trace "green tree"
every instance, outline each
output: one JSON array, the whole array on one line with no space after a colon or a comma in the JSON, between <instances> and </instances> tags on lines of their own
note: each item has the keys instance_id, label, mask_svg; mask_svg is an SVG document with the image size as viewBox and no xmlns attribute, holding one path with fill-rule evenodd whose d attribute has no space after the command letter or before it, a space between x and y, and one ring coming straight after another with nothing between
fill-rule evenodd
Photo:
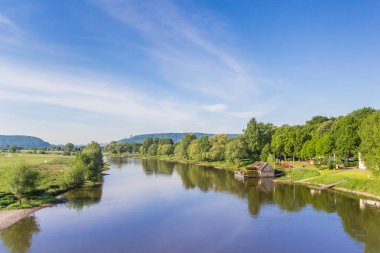
<instances>
[{"instance_id":1,"label":"green tree","mask_svg":"<svg viewBox=\"0 0 380 253\"><path fill-rule=\"evenodd\" d=\"M349 115L355 118L359 124L358 123L359 127L361 123L369 116L373 113L377 111L376 110L370 107L363 107L363 108L356 110L350 113Z\"/></svg>"},{"instance_id":2,"label":"green tree","mask_svg":"<svg viewBox=\"0 0 380 253\"><path fill-rule=\"evenodd\" d=\"M20 162L13 166L8 168L6 171L5 179L5 183L7 190L13 194L19 199L26 193L30 191L33 191L36 187L40 177L40 173L29 165L23 162Z\"/></svg>"},{"instance_id":3,"label":"green tree","mask_svg":"<svg viewBox=\"0 0 380 253\"><path fill-rule=\"evenodd\" d=\"M326 133L330 133L332 127L334 123L334 119L333 119L326 121L321 124L316 131L317 135L320 136L324 135Z\"/></svg>"},{"instance_id":4,"label":"green tree","mask_svg":"<svg viewBox=\"0 0 380 253\"><path fill-rule=\"evenodd\" d=\"M270 124L258 123L255 118L252 118L248 123L246 129L243 130L244 139L247 144L248 149L251 156L253 160L258 160L260 156L260 154L263 148L266 144L271 142L271 140L274 128L272 124Z\"/></svg>"},{"instance_id":5,"label":"green tree","mask_svg":"<svg viewBox=\"0 0 380 253\"><path fill-rule=\"evenodd\" d=\"M223 161L225 158L225 148L227 141L227 135L223 134L219 134L221 135L215 135L210 138L211 147L208 153L208 159L211 161Z\"/></svg>"},{"instance_id":6,"label":"green tree","mask_svg":"<svg viewBox=\"0 0 380 253\"><path fill-rule=\"evenodd\" d=\"M330 134L324 134L322 137L318 138L315 144L315 151L316 155L323 156L327 156L331 155L334 148L334 142Z\"/></svg>"},{"instance_id":7,"label":"green tree","mask_svg":"<svg viewBox=\"0 0 380 253\"><path fill-rule=\"evenodd\" d=\"M190 133L186 133L183 138L181 142L179 143L177 151L178 151L178 155L183 158L189 158L188 155L188 148L190 145L192 141L196 139L196 136L194 134Z\"/></svg>"},{"instance_id":8,"label":"green tree","mask_svg":"<svg viewBox=\"0 0 380 253\"><path fill-rule=\"evenodd\" d=\"M226 144L225 153L225 157L227 161L240 165L244 159L247 159L248 155L247 150L247 146L245 142L242 138L237 138L230 141Z\"/></svg>"},{"instance_id":9,"label":"green tree","mask_svg":"<svg viewBox=\"0 0 380 253\"><path fill-rule=\"evenodd\" d=\"M172 155L174 151L174 148L172 144L162 144L164 145L160 145L160 153L163 155Z\"/></svg>"},{"instance_id":10,"label":"green tree","mask_svg":"<svg viewBox=\"0 0 380 253\"><path fill-rule=\"evenodd\" d=\"M378 112L373 113L368 117L364 120L360 128L359 135L361 139L360 152L361 150L363 160L368 168L376 175L380 175L380 111L376 111Z\"/></svg>"},{"instance_id":11,"label":"green tree","mask_svg":"<svg viewBox=\"0 0 380 253\"><path fill-rule=\"evenodd\" d=\"M316 145L317 138L313 138L313 139L306 141L303 146L301 152L301 157L304 159L311 159L315 157L316 155L315 147Z\"/></svg>"},{"instance_id":12,"label":"green tree","mask_svg":"<svg viewBox=\"0 0 380 253\"><path fill-rule=\"evenodd\" d=\"M208 136L203 136L200 138L192 141L188 149L188 154L190 159L198 161L206 161L208 158L208 153L211 147L211 145L210 140Z\"/></svg>"},{"instance_id":13,"label":"green tree","mask_svg":"<svg viewBox=\"0 0 380 253\"><path fill-rule=\"evenodd\" d=\"M330 119L324 116L315 116L310 120L305 122L307 123L304 126L306 132L312 137L315 135L319 127L325 122L329 120Z\"/></svg>"},{"instance_id":14,"label":"green tree","mask_svg":"<svg viewBox=\"0 0 380 253\"><path fill-rule=\"evenodd\" d=\"M87 167L83 160L81 159L75 159L73 163L71 164L70 168L65 171L64 176L64 181L66 185L70 187L74 187L82 185L85 179L86 171Z\"/></svg>"},{"instance_id":15,"label":"green tree","mask_svg":"<svg viewBox=\"0 0 380 253\"><path fill-rule=\"evenodd\" d=\"M268 157L269 156L271 151L270 149L270 145L271 144L267 143L262 150L260 156L260 161L267 161Z\"/></svg>"},{"instance_id":16,"label":"green tree","mask_svg":"<svg viewBox=\"0 0 380 253\"><path fill-rule=\"evenodd\" d=\"M147 154L150 155L154 156L157 155L158 145L154 143L155 144L150 145L150 146L147 151Z\"/></svg>"},{"instance_id":17,"label":"green tree","mask_svg":"<svg viewBox=\"0 0 380 253\"><path fill-rule=\"evenodd\" d=\"M351 115L341 117L336 120L332 128L332 136L334 140L335 144L335 150L339 158L347 158L351 157L356 153L360 143L360 139L358 133L358 127L356 119Z\"/></svg>"},{"instance_id":18,"label":"green tree","mask_svg":"<svg viewBox=\"0 0 380 253\"><path fill-rule=\"evenodd\" d=\"M284 125L277 129L276 130L272 138L271 146L271 150L273 151L276 156L282 155L285 159L286 161L287 157L288 157L296 155L295 154L295 146L297 126L294 126Z\"/></svg>"},{"instance_id":19,"label":"green tree","mask_svg":"<svg viewBox=\"0 0 380 253\"><path fill-rule=\"evenodd\" d=\"M68 143L64 145L64 155L71 155L71 152L73 152L75 146L73 145L75 144L69 143Z\"/></svg>"},{"instance_id":20,"label":"green tree","mask_svg":"<svg viewBox=\"0 0 380 253\"><path fill-rule=\"evenodd\" d=\"M143 146L144 149L143 150L147 151L152 144L154 143L154 139L152 138L145 138L142 146Z\"/></svg>"},{"instance_id":21,"label":"green tree","mask_svg":"<svg viewBox=\"0 0 380 253\"><path fill-rule=\"evenodd\" d=\"M93 141L85 147L83 149L80 153L78 153L75 159L72 164L72 168L73 167L79 170L83 170L84 175L85 179L93 179L97 178L101 171L103 167L103 156L101 148L99 144Z\"/></svg>"},{"instance_id":22,"label":"green tree","mask_svg":"<svg viewBox=\"0 0 380 253\"><path fill-rule=\"evenodd\" d=\"M160 145L169 144L173 145L174 143L174 141L172 139L168 138L161 138L158 140L158 144Z\"/></svg>"},{"instance_id":23,"label":"green tree","mask_svg":"<svg viewBox=\"0 0 380 253\"><path fill-rule=\"evenodd\" d=\"M18 147L12 145L8 147L8 151L11 153L16 153L18 151Z\"/></svg>"}]
</instances>

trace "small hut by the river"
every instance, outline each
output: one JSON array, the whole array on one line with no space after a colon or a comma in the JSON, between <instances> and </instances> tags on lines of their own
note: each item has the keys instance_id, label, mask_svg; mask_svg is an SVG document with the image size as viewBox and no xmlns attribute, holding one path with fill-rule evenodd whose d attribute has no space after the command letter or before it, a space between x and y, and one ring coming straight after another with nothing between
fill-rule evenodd
<instances>
[{"instance_id":1,"label":"small hut by the river","mask_svg":"<svg viewBox=\"0 0 380 253\"><path fill-rule=\"evenodd\" d=\"M238 171L234 174L238 177L249 178L255 178L270 177L274 177L274 170L270 164L265 162L256 162L251 165L246 167L247 168L243 171Z\"/></svg>"}]
</instances>

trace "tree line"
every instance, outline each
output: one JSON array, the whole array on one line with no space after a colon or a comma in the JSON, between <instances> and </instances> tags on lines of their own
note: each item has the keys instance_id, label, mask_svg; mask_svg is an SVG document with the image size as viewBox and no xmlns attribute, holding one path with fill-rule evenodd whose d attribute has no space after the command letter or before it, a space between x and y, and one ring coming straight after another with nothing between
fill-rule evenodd
<instances>
[{"instance_id":1,"label":"tree line","mask_svg":"<svg viewBox=\"0 0 380 253\"><path fill-rule=\"evenodd\" d=\"M192 133L186 134L180 142L176 143L167 138L146 138L139 149L140 154L153 156L160 155L175 156L179 158L195 161L214 161L227 162L238 165L242 165L259 160L265 161L277 159L284 160L313 160L330 168L334 168L344 162L357 161L359 151L368 168L376 174L380 174L380 111L368 107L364 107L343 116L335 117L315 116L302 125L283 125L278 127L270 123L257 122L255 118L250 119L242 133L235 138L229 138L224 134L215 135L211 137L205 136L198 138ZM123 144L112 143L105 148L112 151L112 146L125 145Z\"/></svg>"}]
</instances>

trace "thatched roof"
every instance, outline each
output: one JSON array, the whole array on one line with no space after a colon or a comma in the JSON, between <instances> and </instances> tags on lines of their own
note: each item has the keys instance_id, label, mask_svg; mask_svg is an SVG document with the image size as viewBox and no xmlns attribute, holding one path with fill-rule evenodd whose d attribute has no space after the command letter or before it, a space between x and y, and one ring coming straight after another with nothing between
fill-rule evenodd
<instances>
[{"instance_id":1,"label":"thatched roof","mask_svg":"<svg viewBox=\"0 0 380 253\"><path fill-rule=\"evenodd\" d=\"M260 162L258 161L247 167L249 169L254 169L260 171L262 171L267 165L271 166L266 162Z\"/></svg>"}]
</instances>

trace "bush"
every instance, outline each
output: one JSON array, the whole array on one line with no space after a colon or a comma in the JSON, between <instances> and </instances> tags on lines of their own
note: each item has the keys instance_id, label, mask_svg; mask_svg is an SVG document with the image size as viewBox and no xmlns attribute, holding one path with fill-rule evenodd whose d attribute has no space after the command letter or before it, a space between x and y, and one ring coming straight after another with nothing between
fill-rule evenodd
<instances>
[{"instance_id":1,"label":"bush","mask_svg":"<svg viewBox=\"0 0 380 253\"><path fill-rule=\"evenodd\" d=\"M9 192L13 193L19 199L27 192L35 190L37 184L40 176L39 172L30 166L22 162L20 162L14 166L7 169L5 176L5 184Z\"/></svg>"},{"instance_id":2,"label":"bush","mask_svg":"<svg viewBox=\"0 0 380 253\"><path fill-rule=\"evenodd\" d=\"M73 166L66 171L65 172L64 177L64 181L67 186L73 187L82 185L85 179L85 168L84 163L81 167L78 163L74 163L74 166Z\"/></svg>"},{"instance_id":3,"label":"bush","mask_svg":"<svg viewBox=\"0 0 380 253\"><path fill-rule=\"evenodd\" d=\"M344 162L344 166L347 167L358 167L358 162L356 161L352 162Z\"/></svg>"},{"instance_id":4,"label":"bush","mask_svg":"<svg viewBox=\"0 0 380 253\"><path fill-rule=\"evenodd\" d=\"M4 208L13 203L17 200L16 199L14 195L10 194L1 193L0 196L0 208Z\"/></svg>"},{"instance_id":5,"label":"bush","mask_svg":"<svg viewBox=\"0 0 380 253\"><path fill-rule=\"evenodd\" d=\"M77 154L75 160L72 162L70 170L66 173L65 177L65 181L68 185L81 183L85 180L93 179L97 178L101 171L103 166L103 157L100 146L96 142L92 142L85 147L81 152ZM84 178L82 180L82 174Z\"/></svg>"}]
</instances>

